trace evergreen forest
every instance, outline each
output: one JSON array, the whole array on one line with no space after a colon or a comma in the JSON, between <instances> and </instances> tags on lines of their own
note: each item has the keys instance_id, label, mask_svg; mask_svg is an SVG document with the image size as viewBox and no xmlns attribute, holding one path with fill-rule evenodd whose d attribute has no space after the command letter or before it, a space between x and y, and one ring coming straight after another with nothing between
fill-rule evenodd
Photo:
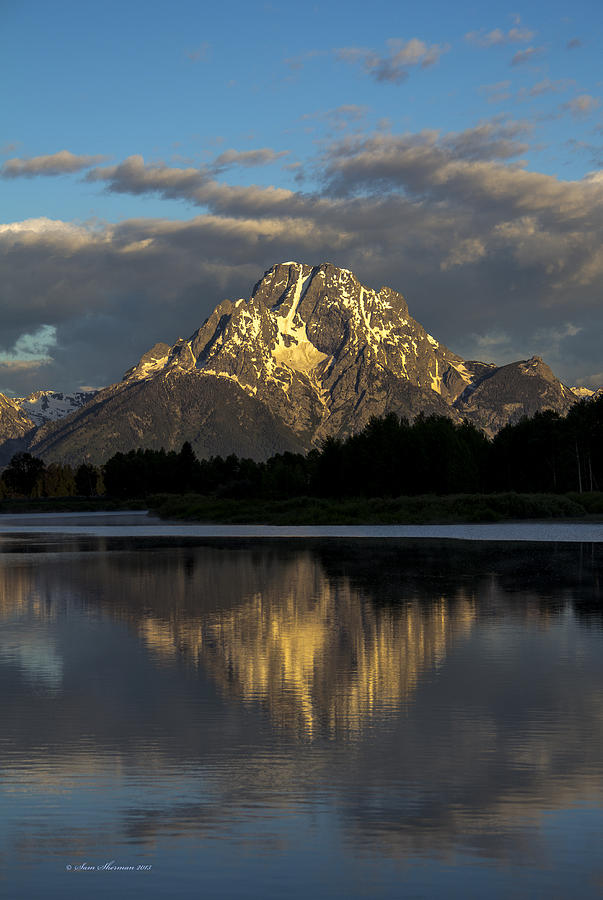
<instances>
[{"instance_id":1,"label":"evergreen forest","mask_svg":"<svg viewBox=\"0 0 603 900\"><path fill-rule=\"evenodd\" d=\"M503 428L492 440L470 423L457 424L442 416L418 416L412 423L394 415L372 420L362 432L344 439L329 438L306 455L289 453L277 454L263 462L231 456L197 460L189 442L179 452L138 448L112 456L101 468L84 463L78 467L44 462L28 453L17 453L0 477L0 498L106 497L118 500L143 499L156 494L197 494L216 498L278 500L300 497L335 498L389 498L403 496L490 493L590 493L603 491L603 398L578 401L565 417L547 410Z\"/></svg>"}]
</instances>

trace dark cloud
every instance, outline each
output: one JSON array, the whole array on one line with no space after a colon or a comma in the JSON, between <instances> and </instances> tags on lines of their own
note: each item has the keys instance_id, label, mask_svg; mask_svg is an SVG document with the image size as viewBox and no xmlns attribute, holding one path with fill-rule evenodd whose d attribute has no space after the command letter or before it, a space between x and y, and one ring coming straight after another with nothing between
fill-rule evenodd
<instances>
[{"instance_id":1,"label":"dark cloud","mask_svg":"<svg viewBox=\"0 0 603 900\"><path fill-rule=\"evenodd\" d=\"M0 169L0 175L4 178L9 178L45 176L53 176L76 172L99 164L108 158L102 155L76 155L65 149L50 155L44 155L27 159L19 158L13 158L6 161Z\"/></svg>"},{"instance_id":2,"label":"dark cloud","mask_svg":"<svg viewBox=\"0 0 603 900\"><path fill-rule=\"evenodd\" d=\"M522 122L499 122L495 121L481 124L471 129L442 137L436 132L402 135L374 134L369 137L349 138L332 144L321 163L329 194L344 195L361 191L404 187L407 192L451 195L452 191L461 195L466 186L474 192L479 181L487 181L491 171L494 179L508 179L515 178L516 168L483 165L488 161L507 159L525 152L527 144L516 139L529 133L530 125Z\"/></svg>"},{"instance_id":3,"label":"dark cloud","mask_svg":"<svg viewBox=\"0 0 603 900\"><path fill-rule=\"evenodd\" d=\"M524 141L517 141L521 137L526 137L532 130L530 123L520 121L504 122L483 122L474 127L459 133L448 136L442 142L442 146L450 150L454 157L465 159L506 159L515 157L527 151L530 146Z\"/></svg>"},{"instance_id":4,"label":"dark cloud","mask_svg":"<svg viewBox=\"0 0 603 900\"><path fill-rule=\"evenodd\" d=\"M540 352L567 382L590 382L600 370L600 350L590 337L603 332L603 179L598 173L574 182L530 171L508 160L524 152L529 125L497 119L460 133L383 134L356 135L332 142L315 163L323 188L312 194L259 186L235 186L217 181L205 170L144 163L143 157L132 157L119 165L95 169L87 176L111 191L178 198L203 208L190 220L134 219L115 225L78 226L42 219L0 227L1 305L3 312L2 349L9 352L22 335L35 334L41 323L56 328L56 344L37 384L23 371L13 370L13 390L46 386L60 389L114 381L152 344L191 334L221 299L247 297L258 277L273 263L292 258L315 265L326 260L353 270L364 283L374 288L386 283L406 294L412 314L442 341L470 358L495 358L499 363Z\"/></svg>"}]
</instances>

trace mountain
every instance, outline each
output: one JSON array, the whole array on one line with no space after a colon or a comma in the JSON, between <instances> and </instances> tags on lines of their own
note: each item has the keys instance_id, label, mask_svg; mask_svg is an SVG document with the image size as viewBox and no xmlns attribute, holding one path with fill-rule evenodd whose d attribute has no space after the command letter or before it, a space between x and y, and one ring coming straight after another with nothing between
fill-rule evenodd
<instances>
[{"instance_id":1,"label":"mountain","mask_svg":"<svg viewBox=\"0 0 603 900\"><path fill-rule=\"evenodd\" d=\"M47 390L40 390L26 397L10 399L0 392L0 465L4 465L14 453L26 449L36 429L45 423L57 421L78 409L91 399L98 392L94 391L82 391L74 393L66 393Z\"/></svg>"},{"instance_id":2,"label":"mountain","mask_svg":"<svg viewBox=\"0 0 603 900\"><path fill-rule=\"evenodd\" d=\"M39 390L24 398L15 398L13 402L19 405L21 410L36 427L49 422L58 421L81 407L96 395L97 390L82 391L71 393L66 393L47 390Z\"/></svg>"},{"instance_id":3,"label":"mountain","mask_svg":"<svg viewBox=\"0 0 603 900\"><path fill-rule=\"evenodd\" d=\"M13 400L0 393L0 465L5 465L10 459L13 454L27 448L28 438L35 427L34 423L24 414L19 404Z\"/></svg>"},{"instance_id":4,"label":"mountain","mask_svg":"<svg viewBox=\"0 0 603 900\"><path fill-rule=\"evenodd\" d=\"M250 300L224 301L188 340L155 344L124 376L122 381L102 390L70 416L38 427L29 446L32 452L49 460L102 462L117 451L138 447L177 449L188 439L199 456L234 453L263 459L275 452L307 450L329 436L343 437L364 427L371 417L393 413L413 419L418 413L446 415L458 422L467 417L492 435L505 423L547 407L566 413L577 396L558 380L539 357L501 367L488 363L464 360L429 334L410 314L404 297L387 286L376 291L363 286L350 271L326 263L315 267L289 261L272 267L254 287Z\"/></svg>"},{"instance_id":5,"label":"mountain","mask_svg":"<svg viewBox=\"0 0 603 900\"><path fill-rule=\"evenodd\" d=\"M578 399L590 399L595 400L603 396L603 387L594 390L584 387L572 387L571 389L572 391Z\"/></svg>"}]
</instances>

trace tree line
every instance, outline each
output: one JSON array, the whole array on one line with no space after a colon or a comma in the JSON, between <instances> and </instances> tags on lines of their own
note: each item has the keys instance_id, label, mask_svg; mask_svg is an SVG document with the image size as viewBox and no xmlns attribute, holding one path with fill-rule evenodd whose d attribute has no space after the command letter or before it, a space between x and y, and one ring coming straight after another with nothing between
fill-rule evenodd
<instances>
[{"instance_id":1,"label":"tree line","mask_svg":"<svg viewBox=\"0 0 603 900\"><path fill-rule=\"evenodd\" d=\"M418 416L412 423L395 415L372 419L363 431L345 439L329 438L305 455L286 452L260 462L232 455L198 460L187 441L179 452L143 449L113 455L101 468L86 464L76 467L45 462L27 453L16 453L0 478L0 497L106 496L121 499L140 498L159 493L194 493L229 498L288 498L298 496L337 497L391 497L407 495L506 492L566 493L603 490L603 399L578 401L564 418L554 411L545 411L503 428L492 440L467 420L460 425L443 416Z\"/></svg>"}]
</instances>

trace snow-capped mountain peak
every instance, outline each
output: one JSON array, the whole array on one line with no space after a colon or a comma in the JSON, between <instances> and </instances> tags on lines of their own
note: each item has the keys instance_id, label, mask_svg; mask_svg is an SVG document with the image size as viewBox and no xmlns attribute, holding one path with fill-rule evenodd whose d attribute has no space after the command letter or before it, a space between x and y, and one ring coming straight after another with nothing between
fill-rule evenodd
<instances>
[{"instance_id":1,"label":"snow-capped mountain peak","mask_svg":"<svg viewBox=\"0 0 603 900\"><path fill-rule=\"evenodd\" d=\"M550 407L564 413L577 398L538 357L501 367L488 363L464 360L445 346L410 315L404 296L391 288L372 289L362 284L351 271L326 262L317 266L291 261L273 265L254 286L249 299L224 300L188 339L156 344L125 375L122 381L100 392L84 414L64 427L46 425L32 443L32 449L80 459L82 453L101 462L113 452L139 446L177 448L188 439L201 456L222 453L265 457L281 449L306 450L330 436L342 436L362 429L372 417L392 413L412 419L419 413L445 415L458 422L467 418L493 434L506 423Z\"/></svg>"}]
</instances>

